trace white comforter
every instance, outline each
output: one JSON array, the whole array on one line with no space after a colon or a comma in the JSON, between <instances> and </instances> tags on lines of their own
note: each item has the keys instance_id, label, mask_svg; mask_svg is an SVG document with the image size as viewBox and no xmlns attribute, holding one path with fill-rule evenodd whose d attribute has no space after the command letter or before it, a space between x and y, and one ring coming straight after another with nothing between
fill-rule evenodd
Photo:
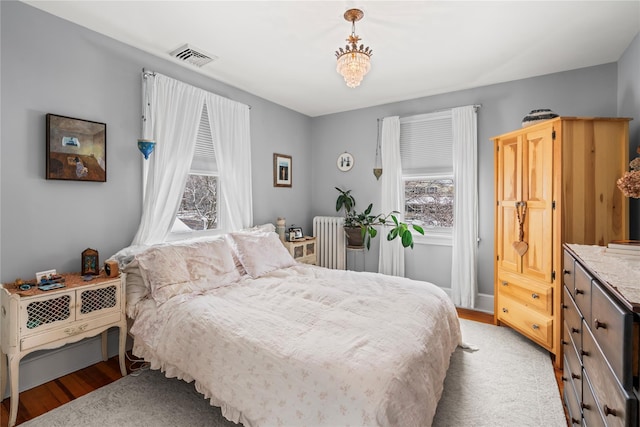
<instances>
[{"instance_id":1,"label":"white comforter","mask_svg":"<svg viewBox=\"0 0 640 427\"><path fill-rule=\"evenodd\" d=\"M151 299L142 304L131 331L135 338L133 353L149 361L153 369L162 369L168 376L196 382L196 388L220 408L225 417L248 427L269 426L380 426L425 427L431 425L441 393L451 354L461 341L459 323L454 306L444 292L432 284L376 274L331 270L301 264L272 272L258 279L244 278L236 283L200 294L179 295L157 307Z\"/></svg>"}]
</instances>

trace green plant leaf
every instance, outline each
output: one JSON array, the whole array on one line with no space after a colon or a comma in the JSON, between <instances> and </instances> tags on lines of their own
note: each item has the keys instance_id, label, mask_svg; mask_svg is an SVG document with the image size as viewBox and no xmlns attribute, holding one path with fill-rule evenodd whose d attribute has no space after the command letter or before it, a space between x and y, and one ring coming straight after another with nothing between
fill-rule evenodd
<instances>
[{"instance_id":1,"label":"green plant leaf","mask_svg":"<svg viewBox=\"0 0 640 427\"><path fill-rule=\"evenodd\" d=\"M423 235L424 235L424 229L420 226L416 225L412 225L414 230Z\"/></svg>"},{"instance_id":2,"label":"green plant leaf","mask_svg":"<svg viewBox=\"0 0 640 427\"><path fill-rule=\"evenodd\" d=\"M402 234L402 244L405 248L409 246L413 247L413 238L411 233L407 228Z\"/></svg>"}]
</instances>

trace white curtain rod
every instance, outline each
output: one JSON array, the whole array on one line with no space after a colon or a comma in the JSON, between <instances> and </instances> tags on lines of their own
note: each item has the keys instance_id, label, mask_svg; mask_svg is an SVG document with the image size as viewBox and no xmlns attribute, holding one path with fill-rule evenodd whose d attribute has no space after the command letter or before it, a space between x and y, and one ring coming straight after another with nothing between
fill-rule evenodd
<instances>
[{"instance_id":1,"label":"white curtain rod","mask_svg":"<svg viewBox=\"0 0 640 427\"><path fill-rule=\"evenodd\" d=\"M157 74L153 71L148 70L144 68L143 68L142 72L142 76L145 80L147 77L154 76ZM234 99L217 94L215 95L217 95L230 100L232 100ZM243 104L246 105L247 105L250 110L252 109L251 105L247 104ZM239 101L235 101L235 100L233 101L237 102ZM206 91L209 92L211 91Z\"/></svg>"}]
</instances>

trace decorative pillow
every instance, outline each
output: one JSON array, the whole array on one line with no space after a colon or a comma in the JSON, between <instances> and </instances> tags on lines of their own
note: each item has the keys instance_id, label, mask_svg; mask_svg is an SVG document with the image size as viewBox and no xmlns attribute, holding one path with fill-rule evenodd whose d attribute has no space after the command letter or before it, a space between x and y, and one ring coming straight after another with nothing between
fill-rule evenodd
<instances>
[{"instance_id":1,"label":"decorative pillow","mask_svg":"<svg viewBox=\"0 0 640 427\"><path fill-rule=\"evenodd\" d=\"M151 291L151 295L157 303L163 303L175 295L204 291L227 285L238 280L241 276L235 267L229 245L222 238L217 240L154 247L136 256L142 277Z\"/></svg>"},{"instance_id":2,"label":"decorative pillow","mask_svg":"<svg viewBox=\"0 0 640 427\"><path fill-rule=\"evenodd\" d=\"M260 232L244 233L241 232L237 233L228 233L235 243L236 253L245 270L253 279L261 276L276 269L289 267L296 264L296 262L281 242L279 236L273 232Z\"/></svg>"}]
</instances>

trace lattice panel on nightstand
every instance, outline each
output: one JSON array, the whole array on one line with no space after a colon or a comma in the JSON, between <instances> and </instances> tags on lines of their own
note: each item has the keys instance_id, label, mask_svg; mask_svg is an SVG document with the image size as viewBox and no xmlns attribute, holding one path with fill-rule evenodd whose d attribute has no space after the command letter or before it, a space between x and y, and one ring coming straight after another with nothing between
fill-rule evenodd
<instances>
[{"instance_id":1,"label":"lattice panel on nightstand","mask_svg":"<svg viewBox=\"0 0 640 427\"><path fill-rule=\"evenodd\" d=\"M108 286L108 287L83 291L81 294L81 313L86 314L95 311L116 306L116 286Z\"/></svg>"},{"instance_id":2,"label":"lattice panel on nightstand","mask_svg":"<svg viewBox=\"0 0 640 427\"><path fill-rule=\"evenodd\" d=\"M33 329L43 325L68 319L70 316L70 305L71 297L68 295L64 295L57 298L46 300L32 302L27 305L27 329Z\"/></svg>"}]
</instances>

